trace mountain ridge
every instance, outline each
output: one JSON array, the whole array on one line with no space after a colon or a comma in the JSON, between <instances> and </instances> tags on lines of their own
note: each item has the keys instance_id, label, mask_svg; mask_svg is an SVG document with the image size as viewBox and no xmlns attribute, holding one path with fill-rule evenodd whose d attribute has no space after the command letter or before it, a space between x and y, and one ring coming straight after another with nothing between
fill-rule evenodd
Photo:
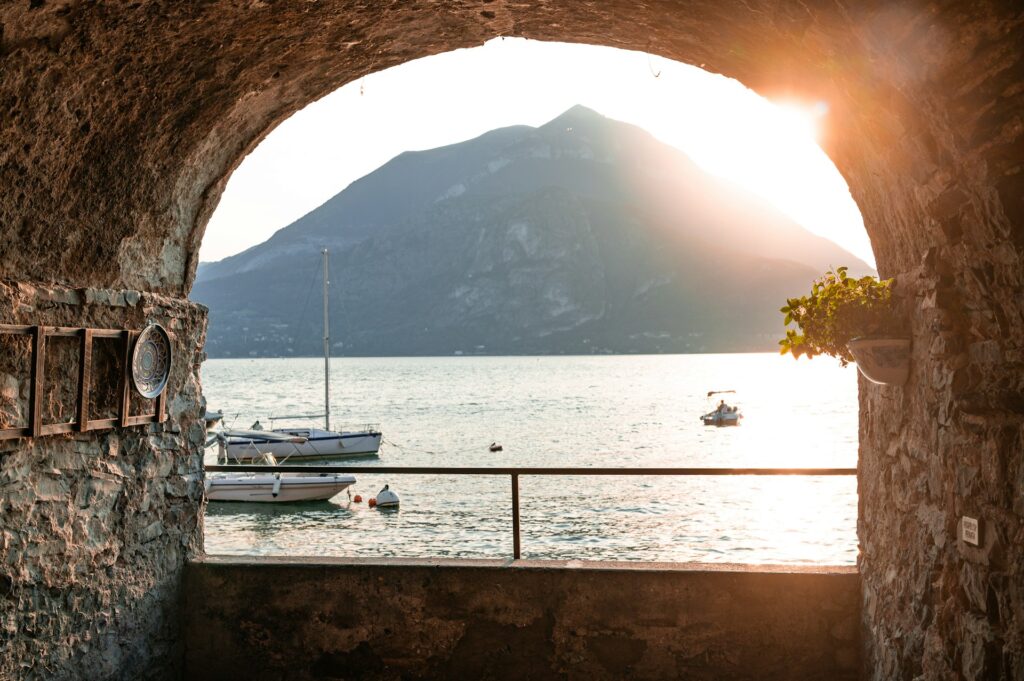
<instances>
[{"instance_id":1,"label":"mountain ridge","mask_svg":"<svg viewBox=\"0 0 1024 681\"><path fill-rule=\"evenodd\" d=\"M700 170L688 157L642 130L577 105L540 127L510 126L441 148L400 154L255 247L199 269L192 298L210 306L210 356L316 355L319 320L294 322L294 299L309 287L297 273L313 269L311 259L324 246L332 251L332 318L350 320L335 332L337 354L521 354L772 349L782 326L776 308L829 265L847 264L857 273L871 268L828 240L814 236L764 201Z\"/></svg>"}]
</instances>

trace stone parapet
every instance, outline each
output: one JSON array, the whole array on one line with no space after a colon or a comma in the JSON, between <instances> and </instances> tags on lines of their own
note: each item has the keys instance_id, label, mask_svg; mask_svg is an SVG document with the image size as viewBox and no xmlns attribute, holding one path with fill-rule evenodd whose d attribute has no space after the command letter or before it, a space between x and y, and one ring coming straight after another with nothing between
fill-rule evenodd
<instances>
[{"instance_id":1,"label":"stone parapet","mask_svg":"<svg viewBox=\"0 0 1024 681\"><path fill-rule=\"evenodd\" d=\"M855 680L859 673L859 578L854 568L582 562L578 561L374 560L209 557L188 564L183 628L186 636L186 679L405 679L546 679L599 681L606 679L802 679Z\"/></svg>"}]
</instances>

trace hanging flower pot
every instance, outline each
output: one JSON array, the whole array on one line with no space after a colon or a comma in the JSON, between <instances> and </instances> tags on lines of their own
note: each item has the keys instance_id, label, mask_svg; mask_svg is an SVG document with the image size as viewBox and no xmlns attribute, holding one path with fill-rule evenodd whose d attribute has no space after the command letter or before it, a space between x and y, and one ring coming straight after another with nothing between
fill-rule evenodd
<instances>
[{"instance_id":1,"label":"hanging flower pot","mask_svg":"<svg viewBox=\"0 0 1024 681\"><path fill-rule=\"evenodd\" d=\"M844 366L855 360L864 376L875 383L902 384L908 379L909 371L910 345L907 318L892 291L894 280L879 280L871 275L853 279L847 275L847 268L840 267L829 271L813 282L810 296L787 299L787 305L780 310L785 316L784 325L796 324L800 331L788 327L785 338L780 341L780 350L783 354L790 353L795 357L825 355L833 356Z\"/></svg>"},{"instance_id":2,"label":"hanging flower pot","mask_svg":"<svg viewBox=\"0 0 1024 681\"><path fill-rule=\"evenodd\" d=\"M909 378L910 354L911 340L904 338L858 338L850 341L847 346L857 364L859 370L867 379L877 384L902 385Z\"/></svg>"}]
</instances>

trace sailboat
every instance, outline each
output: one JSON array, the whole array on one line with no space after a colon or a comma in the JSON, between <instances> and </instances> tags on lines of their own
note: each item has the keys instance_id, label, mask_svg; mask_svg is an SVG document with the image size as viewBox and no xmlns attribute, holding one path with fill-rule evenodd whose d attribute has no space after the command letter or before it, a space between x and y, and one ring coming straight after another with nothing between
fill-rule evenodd
<instances>
[{"instance_id":1,"label":"sailboat","mask_svg":"<svg viewBox=\"0 0 1024 681\"><path fill-rule=\"evenodd\" d=\"M271 417L271 421L282 420L305 420L324 417L324 428L273 428L268 432L305 439L303 443L281 442L272 437L261 437L259 421L243 436L236 435L229 438L225 447L227 459L235 461L258 461L268 454L275 456L286 456L293 461L306 461L377 456L383 436L378 426L371 424L347 430L332 431L330 423L330 332L328 302L329 296L329 276L328 251L325 247L322 251L323 277L323 330L324 372L324 414Z\"/></svg>"}]
</instances>

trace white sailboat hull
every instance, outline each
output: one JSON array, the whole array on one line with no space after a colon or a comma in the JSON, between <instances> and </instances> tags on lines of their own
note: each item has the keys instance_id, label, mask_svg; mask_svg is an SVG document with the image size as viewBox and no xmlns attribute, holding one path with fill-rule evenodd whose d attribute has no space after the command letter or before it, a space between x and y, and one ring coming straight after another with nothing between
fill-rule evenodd
<instances>
[{"instance_id":1,"label":"white sailboat hull","mask_svg":"<svg viewBox=\"0 0 1024 681\"><path fill-rule=\"evenodd\" d=\"M241 502L267 502L278 503L304 501L328 500L356 482L355 476L347 475L311 474L260 474L220 475L207 476L206 485L207 499L212 502L236 501Z\"/></svg>"},{"instance_id":2,"label":"white sailboat hull","mask_svg":"<svg viewBox=\"0 0 1024 681\"><path fill-rule=\"evenodd\" d=\"M377 430L345 431L340 433L316 429L274 429L273 433L306 437L306 442L299 444L266 440L255 437L232 437L227 440L226 455L229 460L235 462L246 462L259 459L265 453L273 454L276 458L292 462L372 456L377 455L381 444L382 434Z\"/></svg>"}]
</instances>

